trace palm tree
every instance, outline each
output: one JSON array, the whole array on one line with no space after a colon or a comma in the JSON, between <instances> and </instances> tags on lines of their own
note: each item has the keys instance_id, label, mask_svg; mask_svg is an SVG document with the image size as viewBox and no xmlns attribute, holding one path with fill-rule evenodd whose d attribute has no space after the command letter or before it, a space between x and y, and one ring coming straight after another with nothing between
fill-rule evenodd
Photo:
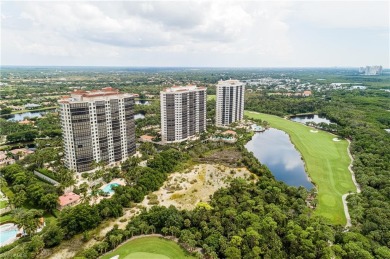
<instances>
[{"instance_id":1,"label":"palm tree","mask_svg":"<svg viewBox=\"0 0 390 259\"><path fill-rule=\"evenodd\" d=\"M32 209L28 211L21 209L16 209L14 212L16 223L19 228L23 228L24 232L29 236L34 233L38 228L40 224L40 218L42 215L42 211Z\"/></svg>"},{"instance_id":2,"label":"palm tree","mask_svg":"<svg viewBox=\"0 0 390 259\"><path fill-rule=\"evenodd\" d=\"M136 231L137 233L137 228L133 226L130 226L128 230L130 233L130 237L132 237L133 236Z\"/></svg>"}]
</instances>

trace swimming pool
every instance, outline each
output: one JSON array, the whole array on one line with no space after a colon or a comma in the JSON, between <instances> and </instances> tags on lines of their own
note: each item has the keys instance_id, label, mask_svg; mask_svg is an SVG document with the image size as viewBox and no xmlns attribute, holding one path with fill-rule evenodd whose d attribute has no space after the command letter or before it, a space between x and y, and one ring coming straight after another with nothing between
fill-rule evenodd
<instances>
[{"instance_id":1,"label":"swimming pool","mask_svg":"<svg viewBox=\"0 0 390 259\"><path fill-rule=\"evenodd\" d=\"M16 236L18 232L19 231L17 226L15 224L9 223L8 224L0 225L0 246L3 246L12 243L15 239L16 241Z\"/></svg>"},{"instance_id":2,"label":"swimming pool","mask_svg":"<svg viewBox=\"0 0 390 259\"><path fill-rule=\"evenodd\" d=\"M119 185L118 183L113 183L106 185L102 190L106 193L110 194L110 195L114 194L114 189L113 191L112 187L120 186Z\"/></svg>"}]
</instances>

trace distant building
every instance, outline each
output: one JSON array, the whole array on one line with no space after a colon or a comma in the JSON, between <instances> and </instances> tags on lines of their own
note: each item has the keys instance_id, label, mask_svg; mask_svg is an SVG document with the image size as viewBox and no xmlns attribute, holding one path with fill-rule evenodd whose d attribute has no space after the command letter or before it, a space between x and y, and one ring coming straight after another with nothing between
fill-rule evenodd
<instances>
[{"instance_id":1,"label":"distant building","mask_svg":"<svg viewBox=\"0 0 390 259\"><path fill-rule=\"evenodd\" d=\"M42 105L31 103L29 103L24 106L26 110L27 109L34 109L39 107Z\"/></svg>"},{"instance_id":2,"label":"distant building","mask_svg":"<svg viewBox=\"0 0 390 259\"><path fill-rule=\"evenodd\" d=\"M382 73L382 66L367 66L364 68L365 67L360 67L359 69L359 73L364 73L364 75L381 75Z\"/></svg>"},{"instance_id":3,"label":"distant building","mask_svg":"<svg viewBox=\"0 0 390 259\"><path fill-rule=\"evenodd\" d=\"M34 124L34 121L29 121L31 120L24 119L24 120L17 122L22 125L27 125Z\"/></svg>"},{"instance_id":4,"label":"distant building","mask_svg":"<svg viewBox=\"0 0 390 259\"><path fill-rule=\"evenodd\" d=\"M354 85L350 87L351 90L355 90L356 89L361 90L365 90L368 88L366 86L358 85Z\"/></svg>"},{"instance_id":5,"label":"distant building","mask_svg":"<svg viewBox=\"0 0 390 259\"><path fill-rule=\"evenodd\" d=\"M11 156L13 154L7 154L7 152L1 151L0 152L0 167L3 166L4 166L8 165L13 164L15 163L15 159Z\"/></svg>"},{"instance_id":6,"label":"distant building","mask_svg":"<svg viewBox=\"0 0 390 259\"><path fill-rule=\"evenodd\" d=\"M80 172L87 171L93 169L93 163L102 161L108 164L125 160L131 155L135 153L134 101L133 95L121 93L116 89L108 87L100 90L87 91L81 90L76 90L71 93L71 96L65 96L59 100L60 108L60 114L64 145L65 157L65 163L68 168Z\"/></svg>"},{"instance_id":7,"label":"distant building","mask_svg":"<svg viewBox=\"0 0 390 259\"><path fill-rule=\"evenodd\" d=\"M305 90L302 95L302 96L307 97L308 97L312 95L312 92L309 90Z\"/></svg>"},{"instance_id":8,"label":"distant building","mask_svg":"<svg viewBox=\"0 0 390 259\"><path fill-rule=\"evenodd\" d=\"M162 142L179 142L187 139L201 132L205 131L206 127L206 87L198 87L194 85L190 85L188 86L174 86L166 89L160 92L161 108L161 134Z\"/></svg>"},{"instance_id":9,"label":"distant building","mask_svg":"<svg viewBox=\"0 0 390 259\"><path fill-rule=\"evenodd\" d=\"M216 126L223 126L228 125L236 121L242 120L244 115L244 100L245 84L237 80L230 80L232 79L224 81L220 80L216 86Z\"/></svg>"},{"instance_id":10,"label":"distant building","mask_svg":"<svg viewBox=\"0 0 390 259\"><path fill-rule=\"evenodd\" d=\"M35 152L26 148L21 148L19 149L14 149L10 151L13 155L13 157L17 160L23 159L26 156Z\"/></svg>"}]
</instances>

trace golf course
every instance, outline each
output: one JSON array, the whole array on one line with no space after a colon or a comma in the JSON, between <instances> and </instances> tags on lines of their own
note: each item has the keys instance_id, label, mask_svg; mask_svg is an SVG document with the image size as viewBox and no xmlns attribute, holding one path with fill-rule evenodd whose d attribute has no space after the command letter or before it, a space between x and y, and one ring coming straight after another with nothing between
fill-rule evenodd
<instances>
[{"instance_id":1,"label":"golf course","mask_svg":"<svg viewBox=\"0 0 390 259\"><path fill-rule=\"evenodd\" d=\"M113 257L119 255L118 259L137 259L141 258L150 259L185 259L196 258L191 256L182 248L178 244L173 241L170 241L160 237L141 237L129 241L120 246L113 251L108 253L101 257L103 259L108 259Z\"/></svg>"},{"instance_id":2,"label":"golf course","mask_svg":"<svg viewBox=\"0 0 390 259\"><path fill-rule=\"evenodd\" d=\"M315 185L318 191L317 197L318 203L314 213L330 219L332 223L346 225L346 220L342 200L342 195L351 192L356 192L356 188L352 180L352 176L348 169L348 167L351 162L347 152L348 144L347 140L340 140L334 135L324 131L314 129L305 125L275 116L271 115L247 111L244 113L251 118L259 119L267 121L271 127L281 130L289 134L291 140L304 159L306 171Z\"/></svg>"}]
</instances>

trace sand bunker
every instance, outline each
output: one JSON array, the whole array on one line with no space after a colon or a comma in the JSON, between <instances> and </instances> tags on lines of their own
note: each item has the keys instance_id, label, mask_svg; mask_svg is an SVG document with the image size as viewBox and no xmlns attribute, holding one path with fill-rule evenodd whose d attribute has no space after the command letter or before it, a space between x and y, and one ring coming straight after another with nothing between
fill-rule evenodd
<instances>
[{"instance_id":1,"label":"sand bunker","mask_svg":"<svg viewBox=\"0 0 390 259\"><path fill-rule=\"evenodd\" d=\"M337 142L341 141L341 140L337 138L333 138L333 141Z\"/></svg>"},{"instance_id":2,"label":"sand bunker","mask_svg":"<svg viewBox=\"0 0 390 259\"><path fill-rule=\"evenodd\" d=\"M310 130L311 133L318 133L318 131L316 130Z\"/></svg>"}]
</instances>

